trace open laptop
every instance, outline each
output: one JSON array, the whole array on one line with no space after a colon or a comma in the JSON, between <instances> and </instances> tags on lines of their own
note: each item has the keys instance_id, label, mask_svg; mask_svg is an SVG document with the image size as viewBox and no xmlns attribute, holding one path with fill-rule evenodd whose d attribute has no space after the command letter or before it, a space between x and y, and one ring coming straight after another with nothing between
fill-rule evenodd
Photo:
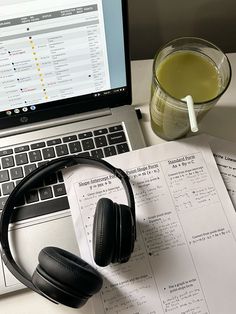
<instances>
[{"instance_id":1,"label":"open laptop","mask_svg":"<svg viewBox=\"0 0 236 314\"><path fill-rule=\"evenodd\" d=\"M127 0L59 0L55 1L41 0L3 0L0 7L0 185L0 213L8 196L16 184L28 173L45 161L72 153L101 158L144 147L145 145L135 110L131 105L131 87L130 66L128 49L127 8ZM39 187L23 197L10 232L12 248L16 259L21 266L31 273L37 264L37 257L41 248L48 245L55 245L75 253L79 251L75 240L69 207L61 172L43 181ZM9 273L0 258L0 295L24 287Z\"/></svg>"}]
</instances>

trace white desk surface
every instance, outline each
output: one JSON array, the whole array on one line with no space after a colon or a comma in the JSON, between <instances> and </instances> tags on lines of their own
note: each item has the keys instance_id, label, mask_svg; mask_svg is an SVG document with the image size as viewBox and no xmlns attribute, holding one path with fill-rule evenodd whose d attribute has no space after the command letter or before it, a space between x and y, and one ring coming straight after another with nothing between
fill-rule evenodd
<instances>
[{"instance_id":1,"label":"white desk surface","mask_svg":"<svg viewBox=\"0 0 236 314\"><path fill-rule=\"evenodd\" d=\"M232 68L232 79L229 88L216 105L208 114L199 125L200 129L199 133L206 133L226 139L236 142L236 57L236 53L228 54L228 55ZM40 314L44 313L51 314L73 314L92 313L90 301L87 305L80 309L73 309L60 305L56 305L35 293L26 289L19 292L0 297L0 314ZM152 60L143 60L141 61L133 61L131 65L132 73L133 101L133 105L141 109L143 116L142 120L140 120L147 146L160 143L165 141L155 135L152 131L150 127L149 109L148 105L150 93L151 76L152 68Z\"/></svg>"}]
</instances>

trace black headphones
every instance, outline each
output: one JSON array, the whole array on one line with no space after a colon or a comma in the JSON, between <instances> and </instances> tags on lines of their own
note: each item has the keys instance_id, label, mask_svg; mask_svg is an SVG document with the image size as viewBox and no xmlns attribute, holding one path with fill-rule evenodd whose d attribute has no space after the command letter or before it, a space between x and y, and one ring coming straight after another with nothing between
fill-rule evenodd
<instances>
[{"instance_id":1,"label":"black headphones","mask_svg":"<svg viewBox=\"0 0 236 314\"><path fill-rule=\"evenodd\" d=\"M43 179L45 176L67 167L80 164L85 164L98 166L111 172L121 180L127 196L128 205L122 205L114 203L109 198L103 198L98 201L95 213L93 227L93 254L95 263L100 266L105 266L111 263L123 263L128 261L134 248L134 242L136 238L135 205L133 193L128 177L125 172L120 169L114 167L104 160L97 159L90 157L79 157L75 155L63 157L51 161L41 166L30 173L17 185L9 196L2 212L0 223L0 237L2 258L9 271L22 283L26 286L55 303L60 303L75 308L83 306L91 296L98 292L102 288L103 281L102 277L97 270L84 261L79 257L59 248L53 247L47 247L41 250L38 258L39 263L31 278L14 260L10 250L8 234L9 224L14 213L14 209L17 202L25 193Z\"/></svg>"}]
</instances>

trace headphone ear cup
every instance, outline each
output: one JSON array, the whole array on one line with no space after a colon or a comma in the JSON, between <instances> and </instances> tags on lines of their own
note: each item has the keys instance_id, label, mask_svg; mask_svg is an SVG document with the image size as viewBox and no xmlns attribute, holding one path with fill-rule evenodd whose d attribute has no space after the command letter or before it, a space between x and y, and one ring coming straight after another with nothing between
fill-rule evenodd
<instances>
[{"instance_id":1,"label":"headphone ear cup","mask_svg":"<svg viewBox=\"0 0 236 314\"><path fill-rule=\"evenodd\" d=\"M135 228L132 213L130 207L129 207L125 205L118 205L119 219L119 225L120 229L119 234L119 240L117 254L117 261L122 263L128 261L134 248L135 236Z\"/></svg>"},{"instance_id":2,"label":"headphone ear cup","mask_svg":"<svg viewBox=\"0 0 236 314\"><path fill-rule=\"evenodd\" d=\"M39 253L39 263L32 277L32 282L39 292L50 299L68 306L76 308L83 306L89 298L100 290L102 286L103 280L101 276L96 269L95 269L76 255L61 249L53 247L46 247Z\"/></svg>"},{"instance_id":3,"label":"headphone ear cup","mask_svg":"<svg viewBox=\"0 0 236 314\"><path fill-rule=\"evenodd\" d=\"M95 212L93 227L93 254L94 260L96 264L103 267L109 265L113 259L116 249L116 210L114 204L109 198L103 198L98 201Z\"/></svg>"}]
</instances>

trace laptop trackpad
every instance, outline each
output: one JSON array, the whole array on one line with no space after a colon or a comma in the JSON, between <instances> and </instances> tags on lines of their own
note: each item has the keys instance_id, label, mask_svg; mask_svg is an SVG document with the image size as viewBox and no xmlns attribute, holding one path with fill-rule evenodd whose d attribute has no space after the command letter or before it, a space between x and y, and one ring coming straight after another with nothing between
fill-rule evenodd
<instances>
[{"instance_id":1,"label":"laptop trackpad","mask_svg":"<svg viewBox=\"0 0 236 314\"><path fill-rule=\"evenodd\" d=\"M17 229L10 232L10 243L14 243L11 247L12 252L16 261L27 273L32 274L38 264L38 255L41 249L47 246L54 246L62 248L71 252L78 255L79 253L78 246L75 237L71 215L66 217L60 218L46 222L40 223L25 227L20 227ZM4 273L6 286L10 287L19 283L7 269L4 264Z\"/></svg>"}]
</instances>

